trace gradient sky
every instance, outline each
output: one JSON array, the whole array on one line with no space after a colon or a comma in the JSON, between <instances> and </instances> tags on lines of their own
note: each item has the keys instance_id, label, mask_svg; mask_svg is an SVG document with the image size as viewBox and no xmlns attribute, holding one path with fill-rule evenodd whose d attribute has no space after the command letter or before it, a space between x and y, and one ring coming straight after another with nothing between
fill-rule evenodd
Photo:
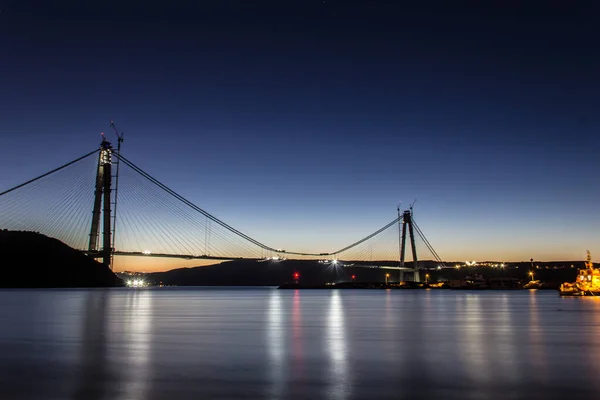
<instances>
[{"instance_id":1,"label":"gradient sky","mask_svg":"<svg viewBox=\"0 0 600 400\"><path fill-rule=\"evenodd\" d=\"M348 237L359 239L394 218L398 201L406 205L416 199L415 214L421 228L443 259L553 260L584 259L586 248L600 256L600 121L598 33L598 6L591 2L529 2L515 7L512 2L475 2L472 8L454 6L454 2L429 2L421 7L398 1L250 1L150 2L1 0L0 6L0 109L1 125L0 188L10 187L96 148L111 118L125 134L124 155L190 200L242 231L274 247L304 250L331 250Z\"/></svg>"}]
</instances>

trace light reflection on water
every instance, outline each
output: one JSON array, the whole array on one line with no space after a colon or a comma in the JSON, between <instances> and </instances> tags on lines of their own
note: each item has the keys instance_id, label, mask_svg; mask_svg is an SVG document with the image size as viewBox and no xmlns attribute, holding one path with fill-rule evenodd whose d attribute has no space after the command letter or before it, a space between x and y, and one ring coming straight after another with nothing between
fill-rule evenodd
<instances>
[{"instance_id":1,"label":"light reflection on water","mask_svg":"<svg viewBox=\"0 0 600 400\"><path fill-rule=\"evenodd\" d=\"M150 369L153 364L150 359L151 352L152 324L152 292L141 290L142 291L134 290L132 295L127 298L127 306L124 312L124 319L125 335L123 339L128 345L124 348L124 352L123 356L127 358L126 364L128 365L127 371L123 371L126 377L123 381L124 392L122 394L122 399L143 399L148 397L150 382Z\"/></svg>"},{"instance_id":2,"label":"light reflection on water","mask_svg":"<svg viewBox=\"0 0 600 400\"><path fill-rule=\"evenodd\" d=\"M537 375L534 382L537 384L543 382L547 379L547 360L546 353L548 350L544 341L544 334L540 319L540 305L538 302L540 298L536 295L536 291L532 290L529 297L529 308L528 313L529 319L528 340L530 344L529 347L529 355L531 363L537 372Z\"/></svg>"},{"instance_id":3,"label":"light reflection on water","mask_svg":"<svg viewBox=\"0 0 600 400\"><path fill-rule=\"evenodd\" d=\"M458 340L462 363L466 368L466 378L470 380L475 387L484 387L492 377L488 368L488 361L490 357L486 354L486 350L491 350L484 347L483 337L486 333L482 328L482 311L480 305L480 297L476 294L468 294L466 297L456 299L461 302L460 307L460 311L461 319L458 324L459 334L459 340Z\"/></svg>"},{"instance_id":4,"label":"light reflection on water","mask_svg":"<svg viewBox=\"0 0 600 400\"><path fill-rule=\"evenodd\" d=\"M284 391L283 383L285 380L286 370L286 366L284 362L285 354L285 347L284 326L285 322L282 307L281 291L275 290L269 294L269 298L266 343L269 359L267 363L269 372L268 379L270 383L270 387L268 391L268 397L271 399L277 399L282 398Z\"/></svg>"},{"instance_id":5,"label":"light reflection on water","mask_svg":"<svg viewBox=\"0 0 600 400\"><path fill-rule=\"evenodd\" d=\"M0 398L4 400L51 399L103 400L130 399L266 398L271 399L385 399L442 398L446 399L555 398L562 396L597 398L600 394L600 299L562 299L553 291L482 291L307 290L172 288L167 289L65 290L0 290Z\"/></svg>"},{"instance_id":6,"label":"light reflection on water","mask_svg":"<svg viewBox=\"0 0 600 400\"><path fill-rule=\"evenodd\" d=\"M330 387L329 392L331 398L338 399L345 399L348 397L351 387L348 377L348 369L346 328L344 322L344 311L340 291L336 290L330 292L327 329L327 333L328 351L330 363L330 378L329 383Z\"/></svg>"}]
</instances>

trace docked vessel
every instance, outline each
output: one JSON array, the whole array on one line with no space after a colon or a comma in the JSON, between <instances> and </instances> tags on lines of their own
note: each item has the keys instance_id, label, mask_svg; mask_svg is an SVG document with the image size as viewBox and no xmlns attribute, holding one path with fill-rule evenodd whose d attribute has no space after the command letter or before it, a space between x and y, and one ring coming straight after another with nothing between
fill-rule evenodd
<instances>
[{"instance_id":1,"label":"docked vessel","mask_svg":"<svg viewBox=\"0 0 600 400\"><path fill-rule=\"evenodd\" d=\"M543 287L543 283L539 280L532 280L523 285L523 289L539 289Z\"/></svg>"},{"instance_id":2,"label":"docked vessel","mask_svg":"<svg viewBox=\"0 0 600 400\"><path fill-rule=\"evenodd\" d=\"M585 268L579 270L575 283L570 283L566 282L561 285L559 291L561 296L600 296L600 269L594 268L593 264L591 260L591 255L589 251L587 251L587 258L585 264Z\"/></svg>"}]
</instances>

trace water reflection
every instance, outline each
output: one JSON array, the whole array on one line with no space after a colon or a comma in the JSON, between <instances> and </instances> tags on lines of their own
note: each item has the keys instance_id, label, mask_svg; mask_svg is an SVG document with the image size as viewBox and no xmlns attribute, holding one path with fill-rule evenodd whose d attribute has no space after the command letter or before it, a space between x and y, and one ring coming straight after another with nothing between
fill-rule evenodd
<instances>
[{"instance_id":1,"label":"water reflection","mask_svg":"<svg viewBox=\"0 0 600 400\"><path fill-rule=\"evenodd\" d=\"M400 341L395 330L395 328L399 322L397 316L400 310L397 310L394 306L392 290L385 290L385 307L383 311L383 324L380 328L383 332L382 345L385 346L385 353L394 356L396 356L398 352L398 342Z\"/></svg>"},{"instance_id":2,"label":"water reflection","mask_svg":"<svg viewBox=\"0 0 600 400\"><path fill-rule=\"evenodd\" d=\"M504 293L497 302L498 306L496 312L492 314L496 319L494 326L494 335L491 339L487 341L486 347L494 351L492 357L498 364L502 376L506 378L508 382L513 383L517 381L519 377L519 368L516 367L515 338L514 325L512 319L512 312L510 305L508 294Z\"/></svg>"},{"instance_id":3,"label":"water reflection","mask_svg":"<svg viewBox=\"0 0 600 400\"><path fill-rule=\"evenodd\" d=\"M292 350L291 359L291 375L294 383L298 382L302 383L305 379L304 362L304 358L305 356L303 347L304 335L302 323L302 318L301 295L300 290L295 290L292 299L292 342L291 346ZM302 386L291 385L290 390L295 393L302 393L304 389Z\"/></svg>"},{"instance_id":4,"label":"water reflection","mask_svg":"<svg viewBox=\"0 0 600 400\"><path fill-rule=\"evenodd\" d=\"M595 297L585 299L588 301L586 305L590 308L590 321L588 329L589 341L589 346L585 347L585 352L587 355L587 360L590 364L590 371L597 376L600 371L600 298ZM600 383L596 383L596 388L600 387Z\"/></svg>"},{"instance_id":5,"label":"water reflection","mask_svg":"<svg viewBox=\"0 0 600 400\"><path fill-rule=\"evenodd\" d=\"M277 290L272 290L269 297L268 307L267 328L267 336L266 341L268 356L268 379L271 385L268 391L269 398L275 399L279 399L283 396L285 373L285 366L284 362L285 352L284 322L283 317L281 291Z\"/></svg>"},{"instance_id":6,"label":"water reflection","mask_svg":"<svg viewBox=\"0 0 600 400\"><path fill-rule=\"evenodd\" d=\"M73 394L73 399L78 400L98 400L105 397L107 386L103 383L111 379L109 371L109 364L107 358L107 331L106 327L107 313L107 303L108 299L106 290L98 292L89 292L85 293L85 304L81 318L82 324L80 336L81 340L79 351L79 375L76 379L77 386Z\"/></svg>"},{"instance_id":7,"label":"water reflection","mask_svg":"<svg viewBox=\"0 0 600 400\"><path fill-rule=\"evenodd\" d=\"M339 290L332 290L329 303L327 331L327 345L331 367L330 368L331 373L328 378L330 385L329 394L331 398L340 399L344 399L349 395L351 387L348 377L348 370L346 328L344 322L344 311L343 304Z\"/></svg>"},{"instance_id":8,"label":"water reflection","mask_svg":"<svg viewBox=\"0 0 600 400\"><path fill-rule=\"evenodd\" d=\"M458 324L459 338L458 343L463 365L466 370L467 376L476 386L484 387L488 384L491 378L491 372L489 366L489 359L485 345L484 339L485 331L483 323L483 319L482 310L480 305L481 297L475 294L469 294L455 298L457 301L457 307L460 311Z\"/></svg>"},{"instance_id":9,"label":"water reflection","mask_svg":"<svg viewBox=\"0 0 600 400\"><path fill-rule=\"evenodd\" d=\"M539 399L600 397L600 299L564 299L555 293L430 291L311 291L245 290L225 289L159 290L55 291L0 293L0 379L2 400L87 400L240 398L257 399L447 399L451 400L508 398Z\"/></svg>"},{"instance_id":10,"label":"water reflection","mask_svg":"<svg viewBox=\"0 0 600 400\"><path fill-rule=\"evenodd\" d=\"M123 399L140 399L147 398L149 390L150 362L150 350L152 335L152 293L148 290L130 290L127 297L124 322L125 334L124 340L126 344L125 353L126 362L125 360L126 369L122 372L127 376L126 383L123 387Z\"/></svg>"},{"instance_id":11,"label":"water reflection","mask_svg":"<svg viewBox=\"0 0 600 400\"><path fill-rule=\"evenodd\" d=\"M543 328L540 323L540 312L537 300L536 291L532 290L531 289L529 299L529 322L528 331L529 347L531 354L531 360L532 366L537 370L536 379L541 384L546 382L547 368L547 364L546 349L544 339Z\"/></svg>"}]
</instances>

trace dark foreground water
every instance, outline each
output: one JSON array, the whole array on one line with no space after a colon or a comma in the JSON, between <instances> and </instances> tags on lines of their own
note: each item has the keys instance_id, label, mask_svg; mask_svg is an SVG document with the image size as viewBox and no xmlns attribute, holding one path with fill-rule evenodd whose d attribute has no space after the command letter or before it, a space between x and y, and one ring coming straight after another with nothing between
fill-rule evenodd
<instances>
[{"instance_id":1,"label":"dark foreground water","mask_svg":"<svg viewBox=\"0 0 600 400\"><path fill-rule=\"evenodd\" d=\"M161 289L71 290L42 290L0 291L0 400L53 399L112 400L125 399L471 399L596 399L600 398L600 298L559 298L556 292L515 292L320 290L285 291L273 289L165 288Z\"/></svg>"}]
</instances>

